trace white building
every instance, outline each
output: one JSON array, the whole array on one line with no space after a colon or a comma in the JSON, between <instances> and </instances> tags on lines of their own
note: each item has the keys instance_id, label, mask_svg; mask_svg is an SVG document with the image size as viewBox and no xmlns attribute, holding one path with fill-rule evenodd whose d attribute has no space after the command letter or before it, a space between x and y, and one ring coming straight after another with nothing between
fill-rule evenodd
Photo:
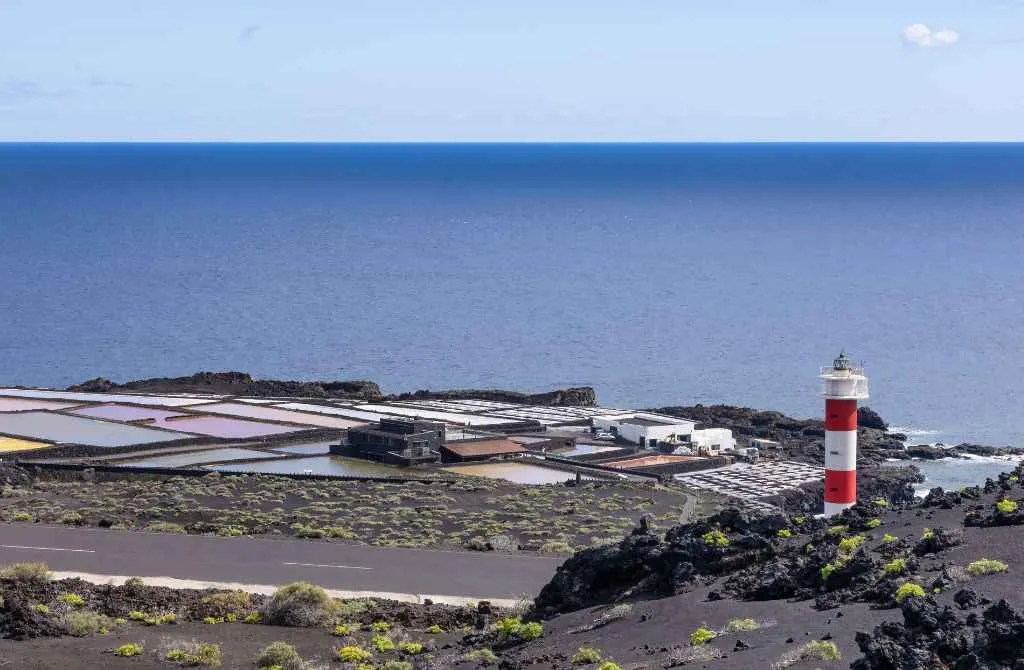
<instances>
[{"instance_id":1,"label":"white building","mask_svg":"<svg viewBox=\"0 0 1024 670\"><path fill-rule=\"evenodd\" d=\"M736 445L736 441L731 430L724 428L711 428L707 429L694 430L691 434L690 438L696 452L700 454L716 455L724 451L731 451L735 449Z\"/></svg>"},{"instance_id":2,"label":"white building","mask_svg":"<svg viewBox=\"0 0 1024 670\"><path fill-rule=\"evenodd\" d=\"M684 419L640 412L634 413L593 417L592 424L597 431L609 432L626 441L648 448L657 448L659 442L671 442L686 441L694 431L697 422Z\"/></svg>"}]
</instances>

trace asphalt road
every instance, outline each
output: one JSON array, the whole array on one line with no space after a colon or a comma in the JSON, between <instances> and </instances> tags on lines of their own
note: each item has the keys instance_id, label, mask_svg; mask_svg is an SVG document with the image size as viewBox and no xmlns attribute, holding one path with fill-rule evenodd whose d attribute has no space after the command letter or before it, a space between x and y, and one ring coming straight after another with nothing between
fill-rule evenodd
<instances>
[{"instance_id":1,"label":"asphalt road","mask_svg":"<svg viewBox=\"0 0 1024 670\"><path fill-rule=\"evenodd\" d=\"M29 561L44 561L52 570L123 576L164 577L202 581L273 585L305 580L330 589L499 599L536 595L563 560L527 555L380 548L301 540L242 537L234 538L130 532L21 524L0 525L0 565Z\"/></svg>"}]
</instances>

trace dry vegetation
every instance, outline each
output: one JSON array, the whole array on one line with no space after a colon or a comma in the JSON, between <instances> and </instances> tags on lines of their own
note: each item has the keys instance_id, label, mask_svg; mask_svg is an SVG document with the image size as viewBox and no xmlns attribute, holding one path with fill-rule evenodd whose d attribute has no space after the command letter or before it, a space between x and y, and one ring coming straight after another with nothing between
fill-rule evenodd
<instances>
[{"instance_id":1,"label":"dry vegetation","mask_svg":"<svg viewBox=\"0 0 1024 670\"><path fill-rule=\"evenodd\" d=\"M84 525L159 532L231 535L266 534L341 541L378 546L464 548L478 550L527 550L566 555L576 548L618 541L645 513L656 526L668 527L678 522L686 497L679 489L636 483L585 483L579 486L524 486L480 479L398 484L345 481L300 481L264 475L188 477L137 477L65 481L42 474L24 487L5 486L0 493L0 522Z\"/></svg>"}]
</instances>

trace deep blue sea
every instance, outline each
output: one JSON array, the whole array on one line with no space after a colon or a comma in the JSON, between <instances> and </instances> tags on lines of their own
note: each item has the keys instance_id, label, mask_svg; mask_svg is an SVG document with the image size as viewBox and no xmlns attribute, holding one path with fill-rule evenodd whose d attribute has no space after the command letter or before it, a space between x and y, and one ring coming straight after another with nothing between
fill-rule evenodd
<instances>
[{"instance_id":1,"label":"deep blue sea","mask_svg":"<svg viewBox=\"0 0 1024 670\"><path fill-rule=\"evenodd\" d=\"M118 380L234 369L274 378L377 380L387 392L450 387L503 387L527 390L593 384L605 405L630 406L728 402L817 417L821 412L816 371L844 348L868 364L874 407L893 423L920 431L919 439L1024 444L1024 145L53 145L0 145L0 384L62 386L100 375Z\"/></svg>"}]
</instances>

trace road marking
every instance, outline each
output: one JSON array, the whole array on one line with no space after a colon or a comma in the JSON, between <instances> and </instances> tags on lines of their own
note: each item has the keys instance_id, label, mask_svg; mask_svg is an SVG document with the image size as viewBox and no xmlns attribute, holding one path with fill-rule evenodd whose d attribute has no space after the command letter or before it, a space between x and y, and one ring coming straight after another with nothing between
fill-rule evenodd
<instances>
[{"instance_id":1,"label":"road marking","mask_svg":"<svg viewBox=\"0 0 1024 670\"><path fill-rule=\"evenodd\" d=\"M96 553L95 550L80 549L58 548L14 545L0 545L0 549L10 549L33 550L66 552L85 553Z\"/></svg>"},{"instance_id":2,"label":"road marking","mask_svg":"<svg viewBox=\"0 0 1024 670\"><path fill-rule=\"evenodd\" d=\"M288 566L305 567L328 568L361 570L370 571L374 568L366 567L341 565L319 564L300 563L292 562L285 562L282 564Z\"/></svg>"}]
</instances>

